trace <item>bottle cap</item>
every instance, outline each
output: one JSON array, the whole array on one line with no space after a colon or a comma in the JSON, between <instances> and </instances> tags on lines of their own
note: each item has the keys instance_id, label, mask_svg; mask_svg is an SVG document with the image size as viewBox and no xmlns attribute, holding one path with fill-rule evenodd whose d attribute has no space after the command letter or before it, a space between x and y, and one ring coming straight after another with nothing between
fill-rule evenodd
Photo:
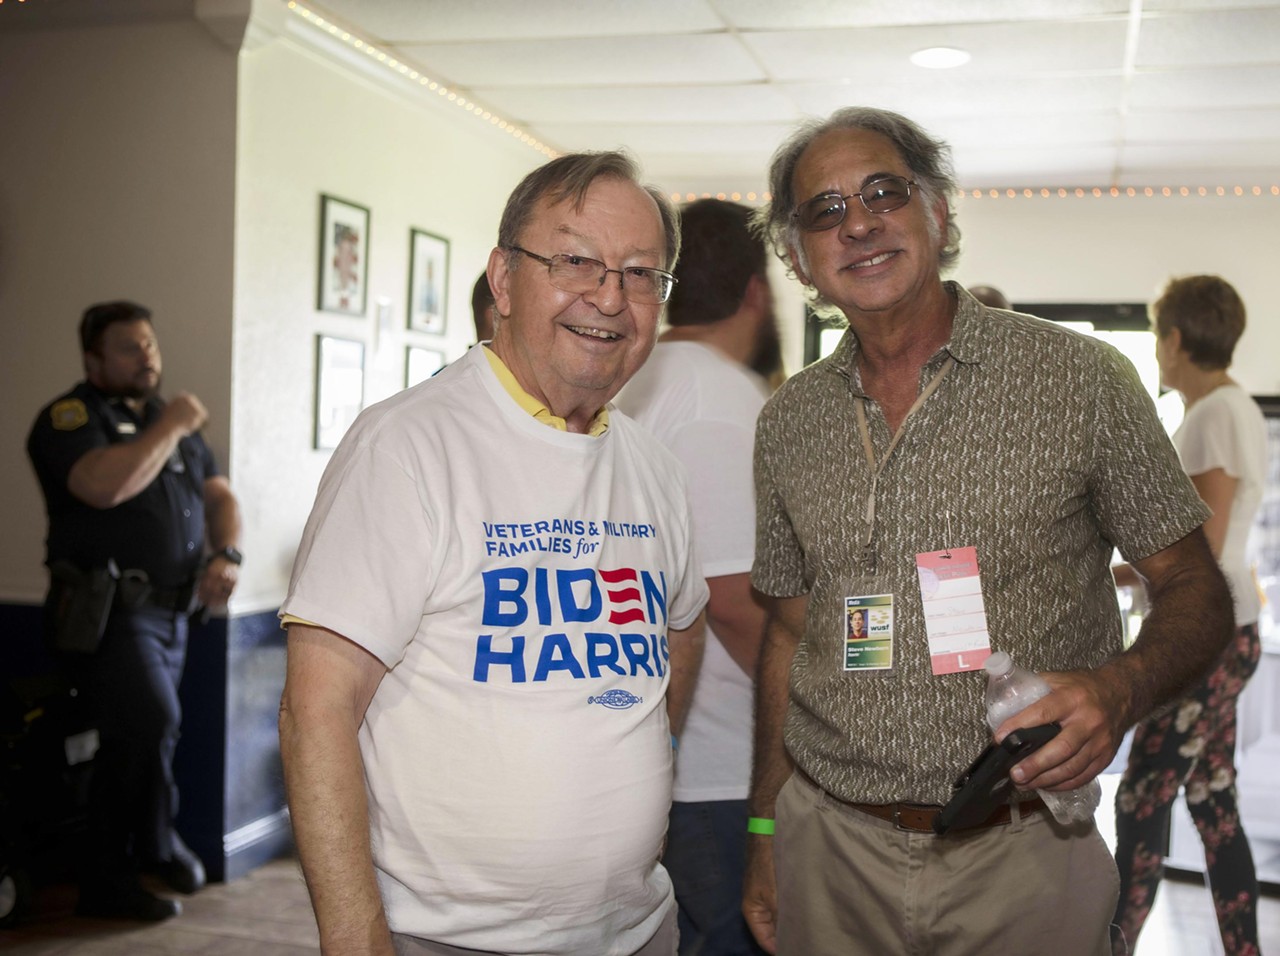
<instances>
[{"instance_id":1,"label":"bottle cap","mask_svg":"<svg viewBox=\"0 0 1280 956\"><path fill-rule=\"evenodd\" d=\"M1013 663L1008 653L1002 651L991 654L986 660L983 665L984 669L989 674L993 676L1002 676L1013 670Z\"/></svg>"}]
</instances>

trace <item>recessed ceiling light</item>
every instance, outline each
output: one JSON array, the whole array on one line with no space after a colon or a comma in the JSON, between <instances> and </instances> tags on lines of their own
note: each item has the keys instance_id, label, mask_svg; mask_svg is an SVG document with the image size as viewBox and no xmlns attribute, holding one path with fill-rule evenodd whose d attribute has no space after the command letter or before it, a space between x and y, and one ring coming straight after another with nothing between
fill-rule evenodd
<instances>
[{"instance_id":1,"label":"recessed ceiling light","mask_svg":"<svg viewBox=\"0 0 1280 956\"><path fill-rule=\"evenodd\" d=\"M930 69L948 69L963 65L971 60L971 55L966 51L960 49L948 47L934 47L917 51L910 56L910 61L917 66Z\"/></svg>"}]
</instances>

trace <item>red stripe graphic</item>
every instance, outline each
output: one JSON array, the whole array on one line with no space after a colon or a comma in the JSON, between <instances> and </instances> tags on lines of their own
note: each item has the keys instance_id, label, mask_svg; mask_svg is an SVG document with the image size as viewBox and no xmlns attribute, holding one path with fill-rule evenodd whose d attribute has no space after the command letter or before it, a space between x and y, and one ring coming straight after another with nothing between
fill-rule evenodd
<instances>
[{"instance_id":1,"label":"red stripe graphic","mask_svg":"<svg viewBox=\"0 0 1280 956\"><path fill-rule=\"evenodd\" d=\"M622 587L604 589L610 604L614 606L609 615L609 621L616 626L645 620L643 611L640 607L640 591L638 587L638 575L636 570L631 568L622 568L613 570L603 570L599 572L606 584L631 585ZM633 605L626 608L622 605Z\"/></svg>"}]
</instances>

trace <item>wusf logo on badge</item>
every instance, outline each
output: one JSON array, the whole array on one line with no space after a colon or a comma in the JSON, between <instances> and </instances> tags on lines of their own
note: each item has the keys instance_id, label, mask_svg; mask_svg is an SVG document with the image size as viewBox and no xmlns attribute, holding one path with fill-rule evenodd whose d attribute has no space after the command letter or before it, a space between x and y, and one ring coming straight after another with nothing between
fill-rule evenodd
<instances>
[{"instance_id":1,"label":"wusf logo on badge","mask_svg":"<svg viewBox=\"0 0 1280 956\"><path fill-rule=\"evenodd\" d=\"M555 569L514 566L481 572L484 585L483 627L504 629L505 633L484 633L477 635L473 680L480 682L501 681L516 684L556 679L591 680L620 676L661 678L665 675L669 656L667 637L667 584L664 573L628 568L601 570L594 568ZM621 706L623 691L609 691L593 701L618 710L642 701L637 697Z\"/></svg>"}]
</instances>

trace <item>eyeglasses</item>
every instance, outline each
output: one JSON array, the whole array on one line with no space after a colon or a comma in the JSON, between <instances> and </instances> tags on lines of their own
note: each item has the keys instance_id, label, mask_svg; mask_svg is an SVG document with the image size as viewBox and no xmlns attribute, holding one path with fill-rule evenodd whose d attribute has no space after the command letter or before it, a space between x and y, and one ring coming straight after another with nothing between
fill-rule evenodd
<instances>
[{"instance_id":1,"label":"eyeglasses","mask_svg":"<svg viewBox=\"0 0 1280 956\"><path fill-rule=\"evenodd\" d=\"M857 196L865 208L873 214L881 214L893 211L906 205L909 201L916 183L897 176L885 176L867 184L858 192L845 197L835 193L822 194L803 203L791 215L804 231L820 231L834 228L844 221L847 210L847 200Z\"/></svg>"},{"instance_id":2,"label":"eyeglasses","mask_svg":"<svg viewBox=\"0 0 1280 956\"><path fill-rule=\"evenodd\" d=\"M603 262L578 255L562 254L547 258L513 245L510 249L547 265L551 285L563 291L578 294L584 294L599 289L610 272L619 274L623 294L628 301L643 304L660 304L667 301L677 280L672 274L655 268L629 267L622 269L610 269Z\"/></svg>"}]
</instances>

